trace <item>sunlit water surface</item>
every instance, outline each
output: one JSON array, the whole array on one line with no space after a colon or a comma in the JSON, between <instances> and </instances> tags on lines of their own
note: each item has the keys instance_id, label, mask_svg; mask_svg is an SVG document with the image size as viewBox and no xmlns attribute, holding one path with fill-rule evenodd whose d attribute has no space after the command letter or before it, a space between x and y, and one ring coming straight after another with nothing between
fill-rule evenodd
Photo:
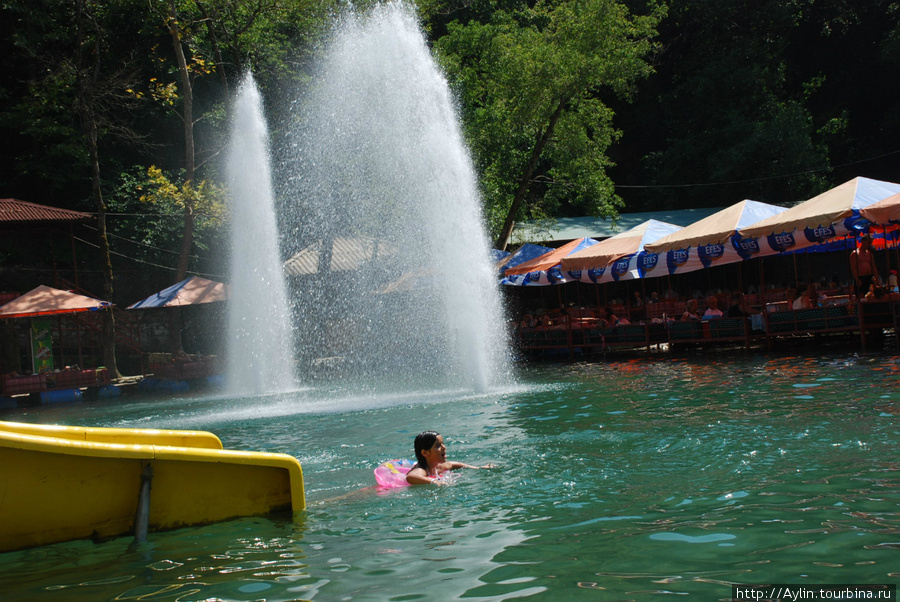
<instances>
[{"instance_id":1,"label":"sunlit water surface","mask_svg":"<svg viewBox=\"0 0 900 602\"><path fill-rule=\"evenodd\" d=\"M0 591L10 599L85 601L108 600L496 600L519 597L548 600L661 600L672 594L692 594L701 599L729 598L731 583L896 583L900 577L900 484L898 379L900 364L897 357L848 355L819 358L754 356L720 360L711 356L540 366L527 369L516 388L479 395L448 391L400 395L360 394L316 388L280 397L241 399L125 400L43 408L6 414L3 419L46 423L205 429L217 433L228 448L289 453L302 460L309 511L295 517L251 518L151 535L147 543L131 551L128 537L102 543L74 542L0 555ZM496 462L495 471L463 471L450 486L376 490L372 471L381 460L412 456L412 436L431 427L444 433L450 457L471 463Z\"/></svg>"}]
</instances>

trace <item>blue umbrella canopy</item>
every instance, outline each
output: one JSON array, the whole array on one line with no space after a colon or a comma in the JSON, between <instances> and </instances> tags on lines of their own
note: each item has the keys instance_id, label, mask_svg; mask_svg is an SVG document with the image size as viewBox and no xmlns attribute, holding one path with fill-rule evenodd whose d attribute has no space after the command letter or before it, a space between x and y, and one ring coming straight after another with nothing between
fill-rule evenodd
<instances>
[{"instance_id":1,"label":"blue umbrella canopy","mask_svg":"<svg viewBox=\"0 0 900 602\"><path fill-rule=\"evenodd\" d=\"M540 256L553 251L554 249L530 243L525 243L515 252L498 262L498 266L500 270L500 276L505 275L506 270L532 260Z\"/></svg>"},{"instance_id":2,"label":"blue umbrella canopy","mask_svg":"<svg viewBox=\"0 0 900 602\"><path fill-rule=\"evenodd\" d=\"M663 237L681 230L680 226L657 220L650 219L632 228L600 242L595 245L571 254L562 260L562 268L571 280L596 283L645 277L656 268L657 254L648 254L645 250L646 245Z\"/></svg>"}]
</instances>

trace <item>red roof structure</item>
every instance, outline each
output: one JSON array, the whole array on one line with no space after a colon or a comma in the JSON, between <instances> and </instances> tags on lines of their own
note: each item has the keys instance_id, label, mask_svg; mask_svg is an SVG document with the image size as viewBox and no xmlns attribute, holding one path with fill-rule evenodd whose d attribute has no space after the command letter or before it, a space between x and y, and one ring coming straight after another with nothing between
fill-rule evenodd
<instances>
[{"instance_id":1,"label":"red roof structure","mask_svg":"<svg viewBox=\"0 0 900 602\"><path fill-rule=\"evenodd\" d=\"M25 225L79 223L92 220L93 216L89 214L75 211L41 205L10 198L0 200L0 226Z\"/></svg>"}]
</instances>

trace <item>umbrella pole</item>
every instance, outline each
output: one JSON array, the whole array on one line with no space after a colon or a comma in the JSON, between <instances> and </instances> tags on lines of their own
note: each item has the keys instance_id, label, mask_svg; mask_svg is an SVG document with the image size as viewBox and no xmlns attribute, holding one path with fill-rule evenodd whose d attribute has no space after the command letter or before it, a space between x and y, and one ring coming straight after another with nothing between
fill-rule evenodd
<instances>
[{"instance_id":1,"label":"umbrella pole","mask_svg":"<svg viewBox=\"0 0 900 602\"><path fill-rule=\"evenodd\" d=\"M595 286L597 301L597 308L601 307L601 302L600 289L601 287L599 283L596 283Z\"/></svg>"},{"instance_id":2,"label":"umbrella pole","mask_svg":"<svg viewBox=\"0 0 900 602\"><path fill-rule=\"evenodd\" d=\"M74 281L76 288L80 289L77 261L75 240L74 233L74 227L70 224L69 228L70 234L70 238L72 250L72 256L74 277Z\"/></svg>"},{"instance_id":3,"label":"umbrella pole","mask_svg":"<svg viewBox=\"0 0 900 602\"><path fill-rule=\"evenodd\" d=\"M764 262L764 258L760 258L759 269L759 295L762 309L765 310L766 308L765 287Z\"/></svg>"},{"instance_id":4,"label":"umbrella pole","mask_svg":"<svg viewBox=\"0 0 900 602\"><path fill-rule=\"evenodd\" d=\"M900 266L900 252L898 252L897 240L894 235L896 234L896 228L891 234L891 238L893 238L894 259L894 263L898 266ZM886 225L884 228L884 234L886 240L887 238L887 231L888 227ZM889 255L890 251L885 248ZM888 270L890 270L890 266L888 266ZM887 244L887 242L884 243Z\"/></svg>"},{"instance_id":5,"label":"umbrella pole","mask_svg":"<svg viewBox=\"0 0 900 602\"><path fill-rule=\"evenodd\" d=\"M146 375L146 367L144 363L145 357L142 339L143 327L143 314L139 314L137 322L138 323L137 330L137 343L139 359L139 363L142 376Z\"/></svg>"},{"instance_id":6,"label":"umbrella pole","mask_svg":"<svg viewBox=\"0 0 900 602\"><path fill-rule=\"evenodd\" d=\"M57 316L57 333L58 348L59 365L56 367L65 366L65 361L64 352L63 339L62 316ZM33 361L33 370L37 373L36 366L34 360Z\"/></svg>"},{"instance_id":7,"label":"umbrella pole","mask_svg":"<svg viewBox=\"0 0 900 602\"><path fill-rule=\"evenodd\" d=\"M813 281L814 279L810 265L809 252L808 248L805 252L806 268L806 274L807 276L805 280L807 283Z\"/></svg>"},{"instance_id":8,"label":"umbrella pole","mask_svg":"<svg viewBox=\"0 0 900 602\"><path fill-rule=\"evenodd\" d=\"M76 322L76 332L77 344L78 360L78 364L80 368L84 369L83 353L81 333L82 327L81 329L80 318L79 314L74 314Z\"/></svg>"},{"instance_id":9,"label":"umbrella pole","mask_svg":"<svg viewBox=\"0 0 900 602\"><path fill-rule=\"evenodd\" d=\"M625 300L625 313L628 319L632 321L632 295L630 295L630 290L629 281L625 281L626 292L624 302Z\"/></svg>"},{"instance_id":10,"label":"umbrella pole","mask_svg":"<svg viewBox=\"0 0 900 602\"><path fill-rule=\"evenodd\" d=\"M797 288L799 294L800 284L797 263L797 257L796 253L792 253L793 263L795 274L795 288Z\"/></svg>"},{"instance_id":11,"label":"umbrella pole","mask_svg":"<svg viewBox=\"0 0 900 602\"><path fill-rule=\"evenodd\" d=\"M900 266L900 243L899 245L895 236L894 243L895 261L896 265ZM898 230L895 228L894 233L896 235Z\"/></svg>"}]
</instances>

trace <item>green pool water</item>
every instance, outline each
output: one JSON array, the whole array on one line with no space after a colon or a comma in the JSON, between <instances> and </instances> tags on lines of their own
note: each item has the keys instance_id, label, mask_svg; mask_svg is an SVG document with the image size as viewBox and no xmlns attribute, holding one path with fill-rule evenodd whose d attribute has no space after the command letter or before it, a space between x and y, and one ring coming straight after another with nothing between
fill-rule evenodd
<instances>
[{"instance_id":1,"label":"green pool water","mask_svg":"<svg viewBox=\"0 0 900 602\"><path fill-rule=\"evenodd\" d=\"M684 594L700 600L729 599L731 583L900 583L900 402L897 391L900 359L889 355L837 355L814 357L703 355L613 362L542 365L522 368L516 385L480 396L452 390L390 394L318 387L281 397L246 399L133 399L14 411L1 418L28 422L201 429L215 431L229 448L285 452L302 460L309 510L297 517L251 518L151 535L147 543L133 549L127 537L102 543L74 542L0 555L0 598L15 600L267 600L500 600L518 597L539 600L661 600ZM412 437L426 428L442 432L451 458L471 463L496 462L494 471L462 471L450 486L377 490L371 471L383 460L412 456Z\"/></svg>"}]
</instances>

